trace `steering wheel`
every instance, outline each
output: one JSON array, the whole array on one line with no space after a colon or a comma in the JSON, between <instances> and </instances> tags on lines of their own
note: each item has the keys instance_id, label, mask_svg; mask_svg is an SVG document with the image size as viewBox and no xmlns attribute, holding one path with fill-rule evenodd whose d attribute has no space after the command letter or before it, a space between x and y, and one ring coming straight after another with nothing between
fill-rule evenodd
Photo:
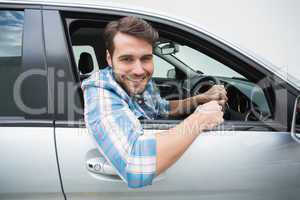
<instances>
[{"instance_id":1,"label":"steering wheel","mask_svg":"<svg viewBox=\"0 0 300 200\"><path fill-rule=\"evenodd\" d=\"M191 95L194 96L202 93L206 91L211 87L211 86L220 84L220 80L217 78L213 76L206 76L202 78L196 83L196 84L191 91ZM205 89L207 90L204 90Z\"/></svg>"},{"instance_id":2,"label":"steering wheel","mask_svg":"<svg viewBox=\"0 0 300 200\"><path fill-rule=\"evenodd\" d=\"M244 122L245 121L268 121L266 120L270 119L271 115L270 113L264 113L257 107L254 106L250 108L247 112L245 116Z\"/></svg>"}]
</instances>

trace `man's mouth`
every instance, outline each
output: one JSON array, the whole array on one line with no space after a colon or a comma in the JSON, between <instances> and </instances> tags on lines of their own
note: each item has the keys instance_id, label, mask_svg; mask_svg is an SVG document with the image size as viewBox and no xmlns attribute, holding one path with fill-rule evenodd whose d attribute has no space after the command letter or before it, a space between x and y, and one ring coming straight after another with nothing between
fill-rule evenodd
<instances>
[{"instance_id":1,"label":"man's mouth","mask_svg":"<svg viewBox=\"0 0 300 200\"><path fill-rule=\"evenodd\" d=\"M148 77L147 75L144 76L138 77L126 76L122 77L124 78L122 79L128 83L124 83L129 91L128 92L135 95L135 94L139 94L143 92L146 81L147 83Z\"/></svg>"},{"instance_id":2,"label":"man's mouth","mask_svg":"<svg viewBox=\"0 0 300 200\"><path fill-rule=\"evenodd\" d=\"M145 76L137 78L135 78L128 76L125 77L127 80L136 84L137 83L139 83L143 81L147 78L146 74Z\"/></svg>"}]
</instances>

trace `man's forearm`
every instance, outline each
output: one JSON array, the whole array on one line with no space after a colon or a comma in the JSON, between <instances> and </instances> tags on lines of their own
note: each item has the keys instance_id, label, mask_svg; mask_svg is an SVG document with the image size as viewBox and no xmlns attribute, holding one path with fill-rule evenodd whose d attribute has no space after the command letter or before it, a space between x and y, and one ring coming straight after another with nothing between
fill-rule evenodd
<instances>
[{"instance_id":1,"label":"man's forearm","mask_svg":"<svg viewBox=\"0 0 300 200\"><path fill-rule=\"evenodd\" d=\"M202 114L192 114L181 123L175 127L166 131L161 132L156 135L157 150L156 171L157 176L164 171L177 161L181 156L197 137L202 131L204 127L202 126L206 123L205 120L205 116Z\"/></svg>"},{"instance_id":2,"label":"man's forearm","mask_svg":"<svg viewBox=\"0 0 300 200\"><path fill-rule=\"evenodd\" d=\"M196 96L191 97L181 100L173 100L169 101L170 105L170 109L169 116L178 116L191 113L199 104L202 104L207 102L210 100L204 95L198 95Z\"/></svg>"}]
</instances>

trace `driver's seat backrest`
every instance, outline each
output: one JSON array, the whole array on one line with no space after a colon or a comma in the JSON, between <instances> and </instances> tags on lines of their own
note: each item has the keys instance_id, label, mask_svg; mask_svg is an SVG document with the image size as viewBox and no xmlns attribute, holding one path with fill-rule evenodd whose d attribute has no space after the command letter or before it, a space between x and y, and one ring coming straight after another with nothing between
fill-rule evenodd
<instances>
[{"instance_id":1,"label":"driver's seat backrest","mask_svg":"<svg viewBox=\"0 0 300 200\"><path fill-rule=\"evenodd\" d=\"M88 77L89 77L90 73L94 70L94 66L92 57L89 53L85 52L82 52L80 55L79 61L78 62L78 66L80 73L80 79L81 81Z\"/></svg>"}]
</instances>

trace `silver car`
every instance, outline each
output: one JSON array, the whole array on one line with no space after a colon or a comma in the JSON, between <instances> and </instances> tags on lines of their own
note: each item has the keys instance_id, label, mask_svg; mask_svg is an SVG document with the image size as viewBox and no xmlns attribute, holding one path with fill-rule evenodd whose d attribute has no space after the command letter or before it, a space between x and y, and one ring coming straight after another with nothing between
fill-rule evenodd
<instances>
[{"instance_id":1,"label":"silver car","mask_svg":"<svg viewBox=\"0 0 300 200\"><path fill-rule=\"evenodd\" d=\"M0 111L0 199L65 199L69 200L82 199L211 199L280 199L300 199L300 157L298 104L300 88L292 78L280 75L277 68L261 59L202 30L196 26L168 16L120 7L113 7L108 4L82 4L21 1L13 1L5 0L0 3L0 86L1 90ZM127 15L134 15L148 20L159 32L160 38L154 50L155 69L153 79L162 96L168 100L185 98L205 91L214 84L222 84L227 88L228 100L224 112L225 123L213 130L205 132L195 141L182 158L163 174L155 178L153 185L138 189L129 189L99 152L97 145L87 131L84 123L83 98L80 83L92 73L106 67L105 50L102 32L108 21ZM141 121L145 131L156 132L168 129L181 122L184 118L163 118L155 120L145 120Z\"/></svg>"}]
</instances>

